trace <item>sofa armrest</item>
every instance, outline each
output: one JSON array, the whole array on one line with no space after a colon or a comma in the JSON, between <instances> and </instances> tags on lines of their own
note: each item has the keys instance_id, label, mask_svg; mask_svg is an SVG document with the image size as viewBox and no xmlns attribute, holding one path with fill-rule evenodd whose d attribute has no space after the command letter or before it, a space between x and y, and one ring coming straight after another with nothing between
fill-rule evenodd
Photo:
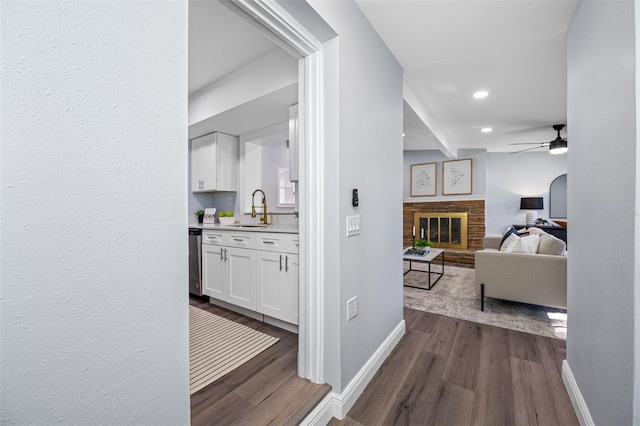
<instances>
[{"instance_id":1,"label":"sofa armrest","mask_svg":"<svg viewBox=\"0 0 640 426\"><path fill-rule=\"evenodd\" d=\"M483 240L483 248L486 249L499 249L503 236L498 234L486 234Z\"/></svg>"},{"instance_id":2,"label":"sofa armrest","mask_svg":"<svg viewBox=\"0 0 640 426\"><path fill-rule=\"evenodd\" d=\"M508 253L491 250L481 250L476 252L475 262L476 278L476 292L480 295L480 284L485 284L485 296L507 300L566 309L567 277L567 256L561 256L538 254Z\"/></svg>"}]
</instances>

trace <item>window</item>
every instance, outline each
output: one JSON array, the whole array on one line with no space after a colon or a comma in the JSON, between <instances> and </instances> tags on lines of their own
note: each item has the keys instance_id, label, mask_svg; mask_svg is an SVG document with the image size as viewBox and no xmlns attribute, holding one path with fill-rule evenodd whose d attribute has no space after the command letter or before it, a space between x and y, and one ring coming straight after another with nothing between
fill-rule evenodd
<instances>
[{"instance_id":1,"label":"window","mask_svg":"<svg viewBox=\"0 0 640 426\"><path fill-rule=\"evenodd\" d=\"M277 182L278 192L277 207L295 207L295 184L289 180L289 169L281 168L277 167Z\"/></svg>"}]
</instances>

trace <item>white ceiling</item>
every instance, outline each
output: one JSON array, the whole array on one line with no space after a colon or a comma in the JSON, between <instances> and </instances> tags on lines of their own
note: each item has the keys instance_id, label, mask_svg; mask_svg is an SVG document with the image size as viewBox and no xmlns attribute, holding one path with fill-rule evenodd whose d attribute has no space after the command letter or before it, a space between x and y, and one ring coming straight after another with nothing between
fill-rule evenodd
<instances>
[{"instance_id":1,"label":"white ceiling","mask_svg":"<svg viewBox=\"0 0 640 426\"><path fill-rule=\"evenodd\" d=\"M487 0L356 0L357 4L403 67L406 81L429 116L432 129L453 154L459 148L485 148L491 152L517 150L510 143L551 141L556 135L551 125L566 122L566 33L577 3L573 0ZM190 95L276 47L253 27L216 2L190 0L189 5L189 90ZM405 103L405 149L437 149L440 144L416 113ZM252 131L251 117L244 116L239 122L243 124L234 133ZM489 96L482 100L474 100L471 93L481 89L490 91ZM487 134L479 132L481 127L493 127L493 132ZM290 99L283 99L282 108L293 103ZM259 118L256 108L247 107L244 111L250 110ZM231 116L222 122L232 122Z\"/></svg>"}]
</instances>

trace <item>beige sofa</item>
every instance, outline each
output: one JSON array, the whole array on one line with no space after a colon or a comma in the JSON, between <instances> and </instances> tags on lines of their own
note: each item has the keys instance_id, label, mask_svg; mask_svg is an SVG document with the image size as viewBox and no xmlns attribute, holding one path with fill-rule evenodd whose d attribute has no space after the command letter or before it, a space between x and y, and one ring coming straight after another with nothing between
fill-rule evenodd
<instances>
[{"instance_id":1,"label":"beige sofa","mask_svg":"<svg viewBox=\"0 0 640 426\"><path fill-rule=\"evenodd\" d=\"M484 298L487 297L525 303L566 309L567 299L567 260L566 251L562 254L533 254L499 251L500 244L502 239L502 235L487 235L484 240L484 249L476 252L475 261L476 283L476 292L481 298L481 310L484 310ZM541 234L550 235L538 230L533 230L543 238Z\"/></svg>"}]
</instances>

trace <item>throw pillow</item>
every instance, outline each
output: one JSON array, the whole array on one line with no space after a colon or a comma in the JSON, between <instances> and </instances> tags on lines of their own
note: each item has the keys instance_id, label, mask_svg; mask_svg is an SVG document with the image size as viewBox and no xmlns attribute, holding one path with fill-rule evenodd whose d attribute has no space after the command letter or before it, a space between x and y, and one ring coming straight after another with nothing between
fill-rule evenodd
<instances>
[{"instance_id":1,"label":"throw pillow","mask_svg":"<svg viewBox=\"0 0 640 426\"><path fill-rule=\"evenodd\" d=\"M503 237L499 246L500 251L503 251L503 246L505 242L510 235L513 235L518 236L518 234L517 230L513 227L508 227L506 231L503 235ZM506 245L505 248L506 250Z\"/></svg>"},{"instance_id":2,"label":"throw pillow","mask_svg":"<svg viewBox=\"0 0 640 426\"><path fill-rule=\"evenodd\" d=\"M510 233L506 238L501 245L499 250L502 252L506 252L506 251L520 240L520 237L516 234L518 233Z\"/></svg>"},{"instance_id":3,"label":"throw pillow","mask_svg":"<svg viewBox=\"0 0 640 426\"><path fill-rule=\"evenodd\" d=\"M540 241L538 249L538 254L559 255L566 255L566 244L563 240L551 235L548 234L544 235L540 235Z\"/></svg>"},{"instance_id":4,"label":"throw pillow","mask_svg":"<svg viewBox=\"0 0 640 426\"><path fill-rule=\"evenodd\" d=\"M539 242L539 237L536 233L528 236L520 238L516 243L509 246L506 251L508 252L519 253L535 254L538 250Z\"/></svg>"}]
</instances>

